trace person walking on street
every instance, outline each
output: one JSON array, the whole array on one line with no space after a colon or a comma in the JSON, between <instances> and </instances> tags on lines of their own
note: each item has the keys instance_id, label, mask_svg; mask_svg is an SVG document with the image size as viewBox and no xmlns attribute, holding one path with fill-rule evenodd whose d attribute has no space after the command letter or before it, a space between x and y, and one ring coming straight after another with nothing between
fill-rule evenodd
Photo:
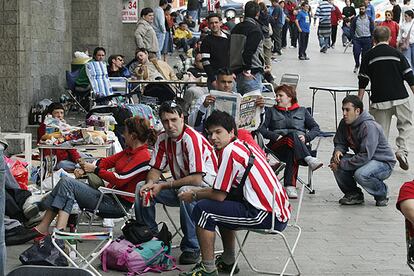
<instances>
[{"instance_id":1,"label":"person walking on street","mask_svg":"<svg viewBox=\"0 0 414 276\"><path fill-rule=\"evenodd\" d=\"M393 15L392 20L398 24L399 24L401 15L401 8L398 4L396 0L390 0L390 4L393 6L392 13Z\"/></svg>"},{"instance_id":2,"label":"person walking on street","mask_svg":"<svg viewBox=\"0 0 414 276\"><path fill-rule=\"evenodd\" d=\"M330 45L331 27L331 13L334 8L332 4L327 0L323 0L319 5L316 10L315 15L315 25L316 23L316 18L319 18L319 24L317 33L318 35L320 50L321 53L326 53Z\"/></svg>"},{"instance_id":3,"label":"person walking on street","mask_svg":"<svg viewBox=\"0 0 414 276\"><path fill-rule=\"evenodd\" d=\"M306 1L301 4L301 9L296 17L296 21L295 22L297 26L299 33L299 49L298 54L299 52L298 58L301 60L309 60L309 58L306 53L306 51L308 44L310 29L310 24L309 5Z\"/></svg>"},{"instance_id":4,"label":"person walking on street","mask_svg":"<svg viewBox=\"0 0 414 276\"><path fill-rule=\"evenodd\" d=\"M412 109L410 105L408 92L404 84L404 80L408 83L413 93L414 91L414 77L412 69L404 56L397 50L388 45L390 34L389 28L383 26L379 26L373 31L374 43L376 45L363 56L361 66L358 77L359 81L359 96L362 101L365 93L365 88L371 81L370 109L369 111L378 123L382 126L386 138L389 138L389 133L391 121L393 114L397 119L397 123L398 135L396 139L397 150L395 154L400 166L404 170L408 170L409 166L407 157L408 155L408 140L410 136L410 131L412 127Z\"/></svg>"},{"instance_id":5,"label":"person walking on street","mask_svg":"<svg viewBox=\"0 0 414 276\"><path fill-rule=\"evenodd\" d=\"M331 13L331 26L332 24L331 31L331 46L332 50L335 46L337 35L337 31L339 23L342 19L342 14L340 10L337 6L333 4L334 8Z\"/></svg>"},{"instance_id":6,"label":"person walking on street","mask_svg":"<svg viewBox=\"0 0 414 276\"><path fill-rule=\"evenodd\" d=\"M414 22L413 17L414 19L414 12L411 10L409 10L404 13L405 20L403 21L405 22L400 25L400 28L397 40L400 44L404 38L409 40L409 44L407 49L400 49L401 51L407 59L412 69L414 66L414 30L413 26Z\"/></svg>"},{"instance_id":7,"label":"person walking on street","mask_svg":"<svg viewBox=\"0 0 414 276\"><path fill-rule=\"evenodd\" d=\"M285 23L285 17L286 17L283 11L284 4L284 0L278 3L277 0L273 0L271 1L273 9L271 14L272 18L271 23L273 33L272 36L273 42L274 40L273 53L280 55L282 55L282 32L283 26Z\"/></svg>"},{"instance_id":8,"label":"person walking on street","mask_svg":"<svg viewBox=\"0 0 414 276\"><path fill-rule=\"evenodd\" d=\"M354 73L357 73L360 65L360 56L365 54L372 46L372 33L374 29L374 22L366 13L366 6L362 5L359 10L359 15L354 18L351 23L351 34L353 45L353 53L355 62Z\"/></svg>"}]
</instances>

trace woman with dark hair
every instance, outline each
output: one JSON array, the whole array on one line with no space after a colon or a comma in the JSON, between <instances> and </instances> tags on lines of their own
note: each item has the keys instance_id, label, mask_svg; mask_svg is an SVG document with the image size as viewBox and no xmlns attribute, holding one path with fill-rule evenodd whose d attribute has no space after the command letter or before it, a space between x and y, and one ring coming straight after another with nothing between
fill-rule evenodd
<instances>
[{"instance_id":1,"label":"woman with dark hair","mask_svg":"<svg viewBox=\"0 0 414 276\"><path fill-rule=\"evenodd\" d=\"M115 189L132 193L135 193L137 183L145 180L149 169L149 165L150 155L147 143L151 144L155 143L156 137L155 131L151 128L149 120L137 117L126 119L124 135L127 148L121 152L109 157L98 160L96 164L86 163L81 166L83 171L78 174L87 173L94 173L99 177L109 183L105 186ZM59 181L57 185L45 198L41 204L47 209L46 213L42 221L38 226L26 231L36 232L38 237L42 237L48 234L50 224L58 214L56 228L60 230L65 229L70 214L75 202L79 205L80 209L94 209L96 206L101 195L101 192L79 180L65 177ZM122 217L124 213L122 209L112 195L104 195L99 207L99 215L106 218L115 218ZM119 200L123 207L127 210L131 208L134 202L134 198L129 197L119 196Z\"/></svg>"},{"instance_id":2,"label":"woman with dark hair","mask_svg":"<svg viewBox=\"0 0 414 276\"><path fill-rule=\"evenodd\" d=\"M387 10L386 12L385 10L385 20L378 25L380 26L384 26L389 28L390 30L390 36L389 45L396 49L397 45L397 38L399 31L399 25L393 19L393 13L391 10Z\"/></svg>"},{"instance_id":3,"label":"woman with dark hair","mask_svg":"<svg viewBox=\"0 0 414 276\"><path fill-rule=\"evenodd\" d=\"M284 185L289 198L297 198L296 182L299 164L307 164L313 171L319 169L324 164L316 158L311 156L310 151L306 144L313 140L320 132L319 126L310 114L305 107L298 106L296 92L292 86L286 85L281 85L275 91L277 104L271 108L266 108L264 121L258 131L266 138L270 140L268 147L275 153L278 158L286 163L286 167L284 173Z\"/></svg>"},{"instance_id":4,"label":"woman with dark hair","mask_svg":"<svg viewBox=\"0 0 414 276\"><path fill-rule=\"evenodd\" d=\"M404 14L404 19L403 23L400 24L400 29L399 34L397 40L399 44L403 39L409 38L409 45L408 49L401 49L401 51L408 61L412 69L414 65L414 30L413 26L414 22L413 20L414 16L414 12L411 10L407 10Z\"/></svg>"}]
</instances>

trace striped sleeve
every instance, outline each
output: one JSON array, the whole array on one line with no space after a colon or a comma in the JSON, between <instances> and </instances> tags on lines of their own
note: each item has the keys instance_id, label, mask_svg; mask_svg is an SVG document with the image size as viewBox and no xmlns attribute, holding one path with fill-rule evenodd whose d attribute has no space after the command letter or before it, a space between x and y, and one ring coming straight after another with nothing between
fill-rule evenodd
<instances>
[{"instance_id":1,"label":"striped sleeve","mask_svg":"<svg viewBox=\"0 0 414 276\"><path fill-rule=\"evenodd\" d=\"M148 162L148 160L137 165L129 171L120 173L104 170L99 170L99 172L98 176L102 178L104 180L110 183L116 183L116 187L121 188L125 185L131 182L133 179L141 174L146 175L148 171L150 168Z\"/></svg>"},{"instance_id":2,"label":"striped sleeve","mask_svg":"<svg viewBox=\"0 0 414 276\"><path fill-rule=\"evenodd\" d=\"M234 161L232 153L233 151L232 146L227 146L223 151L221 160L220 165L218 169L217 176L213 185L213 189L219 190L222 191L229 193L233 183L239 172L234 167Z\"/></svg>"},{"instance_id":3,"label":"striped sleeve","mask_svg":"<svg viewBox=\"0 0 414 276\"><path fill-rule=\"evenodd\" d=\"M188 155L188 170L189 174L200 173L204 173L205 171L204 162L202 158L203 154L203 143L201 135L194 130L189 128L188 127L186 133L187 131L186 139L184 144L186 148L186 151Z\"/></svg>"},{"instance_id":4,"label":"striped sleeve","mask_svg":"<svg viewBox=\"0 0 414 276\"><path fill-rule=\"evenodd\" d=\"M152 153L150 164L151 167L160 170L164 170L167 164L166 146L165 148L167 136L165 133L161 133L158 137Z\"/></svg>"}]
</instances>

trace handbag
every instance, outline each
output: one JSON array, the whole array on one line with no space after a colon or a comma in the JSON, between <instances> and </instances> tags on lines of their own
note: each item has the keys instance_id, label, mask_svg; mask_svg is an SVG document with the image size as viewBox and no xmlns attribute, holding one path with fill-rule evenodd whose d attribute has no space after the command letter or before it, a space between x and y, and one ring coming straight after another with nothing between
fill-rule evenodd
<instances>
[{"instance_id":1,"label":"handbag","mask_svg":"<svg viewBox=\"0 0 414 276\"><path fill-rule=\"evenodd\" d=\"M398 48L403 51L407 50L409 48L410 42L409 43L410 38L411 30L413 26L414 22L413 22L408 32L407 37L403 38L401 38L398 44Z\"/></svg>"},{"instance_id":2,"label":"handbag","mask_svg":"<svg viewBox=\"0 0 414 276\"><path fill-rule=\"evenodd\" d=\"M23 252L19 257L19 259L23 265L32 265L55 266L68 266L68 262L64 255L52 244L51 236L48 235L38 243L36 243ZM65 248L63 240L56 240L59 247L63 249Z\"/></svg>"},{"instance_id":3,"label":"handbag","mask_svg":"<svg viewBox=\"0 0 414 276\"><path fill-rule=\"evenodd\" d=\"M154 237L152 232L149 228L148 226L133 219L127 220L121 229L124 236L126 240L127 240L133 244L138 244L149 241L150 240Z\"/></svg>"}]
</instances>

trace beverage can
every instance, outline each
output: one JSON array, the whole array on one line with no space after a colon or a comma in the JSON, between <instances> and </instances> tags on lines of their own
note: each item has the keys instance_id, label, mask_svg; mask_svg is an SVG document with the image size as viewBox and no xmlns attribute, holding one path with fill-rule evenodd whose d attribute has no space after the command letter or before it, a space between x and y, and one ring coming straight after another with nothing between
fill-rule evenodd
<instances>
[{"instance_id":1,"label":"beverage can","mask_svg":"<svg viewBox=\"0 0 414 276\"><path fill-rule=\"evenodd\" d=\"M151 190L145 190L142 197L142 206L145 207L149 207L151 206L152 194Z\"/></svg>"}]
</instances>

